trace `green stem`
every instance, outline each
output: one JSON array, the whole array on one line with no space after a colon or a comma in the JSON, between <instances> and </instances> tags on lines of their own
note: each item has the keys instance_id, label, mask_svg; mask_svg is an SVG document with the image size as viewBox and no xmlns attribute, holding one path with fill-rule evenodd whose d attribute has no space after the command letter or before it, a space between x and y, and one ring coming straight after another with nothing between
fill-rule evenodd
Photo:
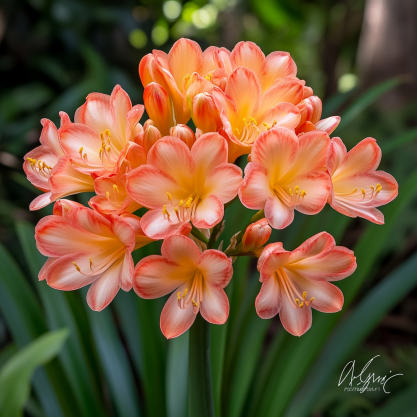
<instances>
[{"instance_id":1,"label":"green stem","mask_svg":"<svg viewBox=\"0 0 417 417\"><path fill-rule=\"evenodd\" d=\"M207 245L209 241L209 239L199 230L193 225L192 224L192 228L191 232L193 235L195 237Z\"/></svg>"},{"instance_id":2,"label":"green stem","mask_svg":"<svg viewBox=\"0 0 417 417\"><path fill-rule=\"evenodd\" d=\"M214 417L214 407L212 383L210 357L210 324L204 320L201 314L197 314L196 320L190 328L189 343L189 362L188 395L188 415L202 417Z\"/></svg>"}]
</instances>

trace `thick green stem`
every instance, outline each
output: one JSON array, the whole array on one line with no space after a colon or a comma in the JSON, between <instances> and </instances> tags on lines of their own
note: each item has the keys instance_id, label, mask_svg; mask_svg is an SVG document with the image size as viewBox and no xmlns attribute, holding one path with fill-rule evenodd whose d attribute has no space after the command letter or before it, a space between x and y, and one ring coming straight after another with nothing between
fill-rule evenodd
<instances>
[{"instance_id":1,"label":"thick green stem","mask_svg":"<svg viewBox=\"0 0 417 417\"><path fill-rule=\"evenodd\" d=\"M196 320L190 328L189 343L189 362L188 395L188 415L202 417L214 417L214 408L212 384L210 357L210 324L203 319L201 314L197 314Z\"/></svg>"},{"instance_id":2,"label":"thick green stem","mask_svg":"<svg viewBox=\"0 0 417 417\"><path fill-rule=\"evenodd\" d=\"M209 240L202 232L193 225L192 224L192 229L191 233L194 234L192 235L201 241L206 244L208 244Z\"/></svg>"}]
</instances>

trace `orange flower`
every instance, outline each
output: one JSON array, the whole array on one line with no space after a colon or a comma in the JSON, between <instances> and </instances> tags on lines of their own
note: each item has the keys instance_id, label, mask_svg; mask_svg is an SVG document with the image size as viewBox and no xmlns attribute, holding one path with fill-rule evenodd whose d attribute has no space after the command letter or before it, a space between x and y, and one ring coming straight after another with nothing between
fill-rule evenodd
<instances>
[{"instance_id":1,"label":"orange flower","mask_svg":"<svg viewBox=\"0 0 417 417\"><path fill-rule=\"evenodd\" d=\"M312 326L312 308L322 312L329 313L340 311L344 300L341 290L329 282L343 279L351 275L356 270L356 259L352 251L340 246L336 246L333 237L324 231L310 238L294 251L289 252L284 249L282 243L272 243L265 248L258 261L258 266L262 287L255 303L257 314L264 319L269 319L279 313L282 324L287 331L296 336L301 336Z\"/></svg>"},{"instance_id":2,"label":"orange flower","mask_svg":"<svg viewBox=\"0 0 417 417\"><path fill-rule=\"evenodd\" d=\"M294 220L294 210L310 215L319 213L325 205L331 186L330 177L325 171L327 151L330 140L326 132L316 131L305 133L299 137L292 131L283 127L272 129L260 135L252 148L251 161L245 168L245 177L239 192L239 196L244 206L251 209L259 210L264 209L266 219L273 228L282 229L288 226Z\"/></svg>"},{"instance_id":3,"label":"orange flower","mask_svg":"<svg viewBox=\"0 0 417 417\"><path fill-rule=\"evenodd\" d=\"M37 210L60 198L73 194L83 192L90 192L94 190L94 183L93 178L89 175L81 172L71 164L70 160L65 154L61 146L57 129L55 125L49 119L41 119L43 127L40 139L41 145L25 155L23 167L29 181L37 188L46 192L34 199L30 205L30 210Z\"/></svg>"},{"instance_id":4,"label":"orange flower","mask_svg":"<svg viewBox=\"0 0 417 417\"><path fill-rule=\"evenodd\" d=\"M121 163L117 172L108 174L97 178L94 182L95 191L97 195L90 199L89 204L91 207L107 218L110 218L111 214L119 215L125 213L132 213L142 207L126 193L126 177L129 172L142 165L146 164L146 154L142 147L130 141L125 159Z\"/></svg>"},{"instance_id":5,"label":"orange flower","mask_svg":"<svg viewBox=\"0 0 417 417\"><path fill-rule=\"evenodd\" d=\"M231 260L223 253L217 250L207 250L201 253L195 243L187 237L176 235L164 240L161 250L162 256L153 255L145 258L138 263L135 270L134 289L139 296L146 299L152 299L162 297L174 291L169 298L162 311L160 322L161 330L167 339L178 337L191 327L199 311L204 319L213 324L222 324L226 322L229 312L229 304L227 296L223 289L228 285L233 273Z\"/></svg>"},{"instance_id":6,"label":"orange flower","mask_svg":"<svg viewBox=\"0 0 417 417\"><path fill-rule=\"evenodd\" d=\"M216 133L209 133L201 137L196 141L191 150L178 138L166 137L158 140L148 153L147 164L136 169L127 175L127 190L131 197L140 204L151 209L143 217L141 222L144 233L155 239L162 239L173 233L179 228L189 225L190 220L195 227L206 229L213 227L222 220L224 212L224 204L230 201L236 196L242 179L241 169L234 165L227 163L227 145L225 139Z\"/></svg>"},{"instance_id":7,"label":"orange flower","mask_svg":"<svg viewBox=\"0 0 417 417\"><path fill-rule=\"evenodd\" d=\"M133 107L129 97L121 87L117 85L110 96L98 93L88 95L86 103L77 110L75 116L75 124L69 121L61 126L59 133L61 146L70 158L72 163L81 171L87 173L96 173L100 175L106 174L118 169L118 165L124 158L128 143L136 137L142 130L142 126L138 123L144 111L144 105L137 105Z\"/></svg>"},{"instance_id":8,"label":"orange flower","mask_svg":"<svg viewBox=\"0 0 417 417\"><path fill-rule=\"evenodd\" d=\"M398 185L395 179L389 174L383 171L377 171L381 158L381 151L374 138L366 138L348 152L345 146L340 138L333 138L330 144L327 163L332 182L332 189L329 199L329 204L339 212L350 217L362 217L378 224L384 224L384 216L376 207L387 204L398 195Z\"/></svg>"},{"instance_id":9,"label":"orange flower","mask_svg":"<svg viewBox=\"0 0 417 417\"><path fill-rule=\"evenodd\" d=\"M50 286L57 289L68 291L77 289L92 284L87 295L87 302L93 310L99 311L106 307L113 299L120 288L128 292L132 287L134 268L131 252L138 247L143 246L153 241L143 234L140 227L140 218L130 215L127 219L119 216L110 216L109 220L92 210L70 201L62 200L55 204L54 215L47 216L40 221L36 227L35 234L38 249L41 253L49 258L39 274L39 279L45 279Z\"/></svg>"},{"instance_id":10,"label":"orange flower","mask_svg":"<svg viewBox=\"0 0 417 417\"><path fill-rule=\"evenodd\" d=\"M337 127L342 119L338 116L334 116L321 120L320 120L322 113L322 103L320 99L316 96L311 96L301 101L297 106L300 111L301 118L300 122L295 131L297 134L311 131L316 130L322 130L330 135Z\"/></svg>"}]
</instances>

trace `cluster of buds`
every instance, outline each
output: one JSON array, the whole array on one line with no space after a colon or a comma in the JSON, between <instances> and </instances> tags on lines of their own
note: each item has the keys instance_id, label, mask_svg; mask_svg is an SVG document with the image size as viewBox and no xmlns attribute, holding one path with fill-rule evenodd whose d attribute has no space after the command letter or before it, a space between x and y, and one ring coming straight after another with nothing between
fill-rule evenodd
<instances>
[{"instance_id":1,"label":"cluster of buds","mask_svg":"<svg viewBox=\"0 0 417 417\"><path fill-rule=\"evenodd\" d=\"M266 57L253 42L241 42L230 52L224 48L210 47L203 52L198 43L181 38L169 52L154 51L140 61L139 74L144 87L144 105L132 106L129 95L118 85L110 95L92 93L76 112L73 123L66 113L60 112L61 124L58 129L50 120L42 119L41 145L25 155L24 170L33 185L44 192L31 203L31 211L55 202L53 214L42 219L35 228L38 250L49 258L38 277L59 290L72 290L91 284L87 297L90 308L100 311L111 302L120 288L125 291L133 289L142 298L157 298L172 293L161 314L161 330L167 338L179 336L190 327L199 312L210 323L221 324L227 320L230 306L224 289L233 276L232 259L237 256L257 256L262 288L254 303L259 317L269 318L279 314L284 327L293 335L302 335L311 325L311 308L326 312L340 311L344 295L331 282L351 275L357 266L351 250L336 246L333 238L324 232L312 237L292 252L286 251L281 242L267 244L273 229L283 229L293 222L295 210L308 215L318 214L327 203L344 215L365 218L377 224L384 223L383 214L376 208L395 199L399 187L391 175L377 170L382 153L373 138L366 138L348 152L340 138L329 138L341 119L337 116L321 120L322 102L304 82L296 77L297 67L288 52L274 52ZM213 247L224 229L224 210L237 196L246 208L258 211L249 225L236 233L230 246L223 251ZM161 254L147 257L134 266L131 252L156 240L163 240ZM62 198L80 192L96 192L87 207ZM249 155L243 176L237 157ZM142 126L139 122L146 108L149 118ZM140 208L148 209L142 218L134 214ZM186 124L192 119L195 132Z\"/></svg>"}]
</instances>

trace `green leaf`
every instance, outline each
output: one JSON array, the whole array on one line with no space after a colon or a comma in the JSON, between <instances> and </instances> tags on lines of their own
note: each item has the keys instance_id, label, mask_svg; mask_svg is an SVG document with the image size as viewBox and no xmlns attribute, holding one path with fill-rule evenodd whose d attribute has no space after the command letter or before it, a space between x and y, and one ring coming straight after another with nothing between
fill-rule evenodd
<instances>
[{"instance_id":1,"label":"green leaf","mask_svg":"<svg viewBox=\"0 0 417 417\"><path fill-rule=\"evenodd\" d=\"M0 415L4 417L18 417L23 415L23 408L30 394L30 383L32 375L36 368L48 362L59 353L64 343L68 336L68 331L65 329L58 331L45 334L17 353L0 369Z\"/></svg>"},{"instance_id":2,"label":"green leaf","mask_svg":"<svg viewBox=\"0 0 417 417\"><path fill-rule=\"evenodd\" d=\"M286 411L285 416L308 416L317 398L325 387L334 372L341 366L348 356L366 337L378 324L384 315L388 312L410 291L417 285L417 254L415 254L370 291L353 311L351 315L335 329L318 359L310 370L308 377L304 379L303 385L294 398L291 405Z\"/></svg>"},{"instance_id":3,"label":"green leaf","mask_svg":"<svg viewBox=\"0 0 417 417\"><path fill-rule=\"evenodd\" d=\"M47 331L47 328L38 301L35 296L27 281L11 256L1 244L0 247L0 263L2 266L0 269L0 309L14 340L19 348L23 348L25 346L38 336ZM36 393L47 417L63 417L63 412L57 396L58 387L52 382L60 379L51 369L47 374L44 369L39 369L35 374L33 384Z\"/></svg>"},{"instance_id":4,"label":"green leaf","mask_svg":"<svg viewBox=\"0 0 417 417\"><path fill-rule=\"evenodd\" d=\"M136 393L134 380L131 366L121 341L117 333L117 329L112 317L110 307L100 312L95 312L85 303L84 305L89 319L94 341L96 345L102 369L103 369L118 416L123 417L136 417L141 415L138 403L138 396ZM86 296L87 290L82 288L81 292Z\"/></svg>"},{"instance_id":5,"label":"green leaf","mask_svg":"<svg viewBox=\"0 0 417 417\"><path fill-rule=\"evenodd\" d=\"M382 96L382 95L404 82L403 78L399 76L391 79L375 86L371 88L366 91L347 108L342 114L342 119L339 128L343 127L349 123L369 106Z\"/></svg>"},{"instance_id":6,"label":"green leaf","mask_svg":"<svg viewBox=\"0 0 417 417\"><path fill-rule=\"evenodd\" d=\"M46 260L37 250L34 237L34 227L30 223L24 222L17 222L16 228L20 243L29 266L35 286L39 293L46 311L47 321L51 330L67 327L70 331L70 337L59 357L77 401L79 407L83 415L100 415L104 413L101 400L98 393L98 386L96 381L94 380L91 368L87 359L77 326L64 292L58 291L46 285L46 282L38 282L37 277L39 271Z\"/></svg>"},{"instance_id":7,"label":"green leaf","mask_svg":"<svg viewBox=\"0 0 417 417\"><path fill-rule=\"evenodd\" d=\"M382 144L381 143L381 148L384 153L387 152L387 153L392 151L398 148L399 147L404 145L417 139L417 128L415 128L403 133L398 136L391 139Z\"/></svg>"},{"instance_id":8,"label":"green leaf","mask_svg":"<svg viewBox=\"0 0 417 417\"><path fill-rule=\"evenodd\" d=\"M399 415L403 417L411 417L417 414L416 396L417 388L417 381L414 381L404 388L398 393L388 399L380 409L372 413L369 417L390 417Z\"/></svg>"}]
</instances>

